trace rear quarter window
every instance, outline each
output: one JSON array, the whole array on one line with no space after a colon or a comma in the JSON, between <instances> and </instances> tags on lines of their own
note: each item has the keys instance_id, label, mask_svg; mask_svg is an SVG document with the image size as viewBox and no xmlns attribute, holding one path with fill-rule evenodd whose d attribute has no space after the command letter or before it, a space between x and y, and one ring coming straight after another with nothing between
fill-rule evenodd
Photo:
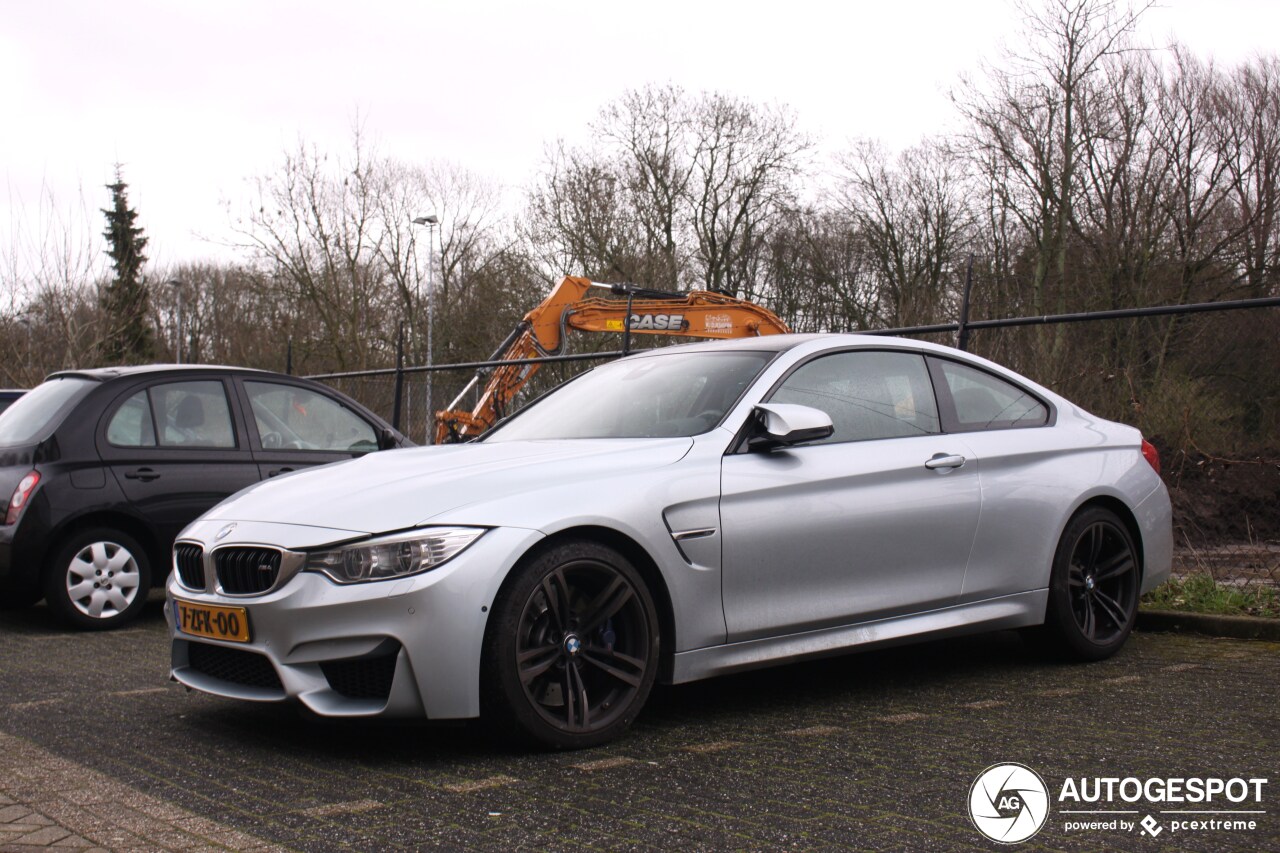
<instances>
[{"instance_id":1,"label":"rear quarter window","mask_svg":"<svg viewBox=\"0 0 1280 853\"><path fill-rule=\"evenodd\" d=\"M59 377L43 383L20 398L0 416L0 446L15 446L35 443L44 439L55 430L65 416L97 383L80 377Z\"/></svg>"},{"instance_id":2,"label":"rear quarter window","mask_svg":"<svg viewBox=\"0 0 1280 853\"><path fill-rule=\"evenodd\" d=\"M934 359L935 377L941 379L940 395L950 399L952 411L948 413L948 431L974 431L1043 426L1049 422L1050 412L1047 406L1029 392L1016 385L983 370L946 359Z\"/></svg>"}]
</instances>

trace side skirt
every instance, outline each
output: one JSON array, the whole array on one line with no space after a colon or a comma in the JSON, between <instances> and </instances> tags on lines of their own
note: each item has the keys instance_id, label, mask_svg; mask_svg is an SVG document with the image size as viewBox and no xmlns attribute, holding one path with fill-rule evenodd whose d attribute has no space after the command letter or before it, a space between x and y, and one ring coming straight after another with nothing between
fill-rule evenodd
<instances>
[{"instance_id":1,"label":"side skirt","mask_svg":"<svg viewBox=\"0 0 1280 853\"><path fill-rule=\"evenodd\" d=\"M851 625L709 647L675 654L672 683L683 683L720 675L787 662L836 655L852 649L866 649L966 634L1026 627L1044 623L1049 590L1042 589L930 611Z\"/></svg>"}]
</instances>

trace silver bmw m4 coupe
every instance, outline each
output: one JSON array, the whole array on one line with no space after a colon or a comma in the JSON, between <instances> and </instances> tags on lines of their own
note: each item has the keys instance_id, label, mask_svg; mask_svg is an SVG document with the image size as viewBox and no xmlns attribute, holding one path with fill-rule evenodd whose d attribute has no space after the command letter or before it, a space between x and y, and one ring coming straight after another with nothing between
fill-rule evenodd
<instances>
[{"instance_id":1,"label":"silver bmw m4 coupe","mask_svg":"<svg viewBox=\"0 0 1280 853\"><path fill-rule=\"evenodd\" d=\"M294 701L326 717L484 718L502 733L556 748L588 747L616 738L636 718L657 678L676 684L755 667L924 638L1000 629L1024 629L1060 654L1098 660L1118 651L1132 629L1140 595L1168 577L1171 559L1171 509L1155 450L1135 429L1098 418L1021 376L978 357L923 342L854 335L786 335L651 350L599 367L567 383L472 443L382 452L264 482L232 496L185 529L176 544L168 589L173 678L198 691L252 701Z\"/></svg>"}]
</instances>

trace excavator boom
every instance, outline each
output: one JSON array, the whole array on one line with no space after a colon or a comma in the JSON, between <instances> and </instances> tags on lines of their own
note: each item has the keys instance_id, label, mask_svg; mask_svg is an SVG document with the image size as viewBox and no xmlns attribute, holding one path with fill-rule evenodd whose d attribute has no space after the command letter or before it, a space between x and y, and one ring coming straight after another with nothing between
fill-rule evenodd
<instances>
[{"instance_id":1,"label":"excavator boom","mask_svg":"<svg viewBox=\"0 0 1280 853\"><path fill-rule=\"evenodd\" d=\"M568 330L728 339L789 332L787 326L771 311L748 301L709 291L673 293L643 289L628 285L597 284L581 277L565 277L542 303L529 312L490 360L515 361L560 354ZM482 379L479 373L447 409L435 413L435 443L466 440L479 435L505 414L507 407L540 366L526 363L495 366L474 408L470 412L456 408L464 395ZM614 298L586 295L593 289L607 290Z\"/></svg>"}]
</instances>

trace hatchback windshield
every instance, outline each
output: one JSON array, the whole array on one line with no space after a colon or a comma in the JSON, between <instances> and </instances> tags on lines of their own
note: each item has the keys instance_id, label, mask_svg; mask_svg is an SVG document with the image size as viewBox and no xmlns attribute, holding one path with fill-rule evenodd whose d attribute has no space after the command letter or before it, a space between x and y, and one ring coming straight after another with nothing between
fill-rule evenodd
<instances>
[{"instance_id":1,"label":"hatchback windshield","mask_svg":"<svg viewBox=\"0 0 1280 853\"><path fill-rule=\"evenodd\" d=\"M626 359L602 366L559 388L492 433L485 441L502 441L573 438L619 438L692 436L714 428L774 354L770 352L685 352Z\"/></svg>"},{"instance_id":2,"label":"hatchback windshield","mask_svg":"<svg viewBox=\"0 0 1280 853\"><path fill-rule=\"evenodd\" d=\"M62 414L96 383L90 380L76 377L62 377L45 382L20 398L0 416L0 446L14 446L32 443L44 437L61 419Z\"/></svg>"}]
</instances>

